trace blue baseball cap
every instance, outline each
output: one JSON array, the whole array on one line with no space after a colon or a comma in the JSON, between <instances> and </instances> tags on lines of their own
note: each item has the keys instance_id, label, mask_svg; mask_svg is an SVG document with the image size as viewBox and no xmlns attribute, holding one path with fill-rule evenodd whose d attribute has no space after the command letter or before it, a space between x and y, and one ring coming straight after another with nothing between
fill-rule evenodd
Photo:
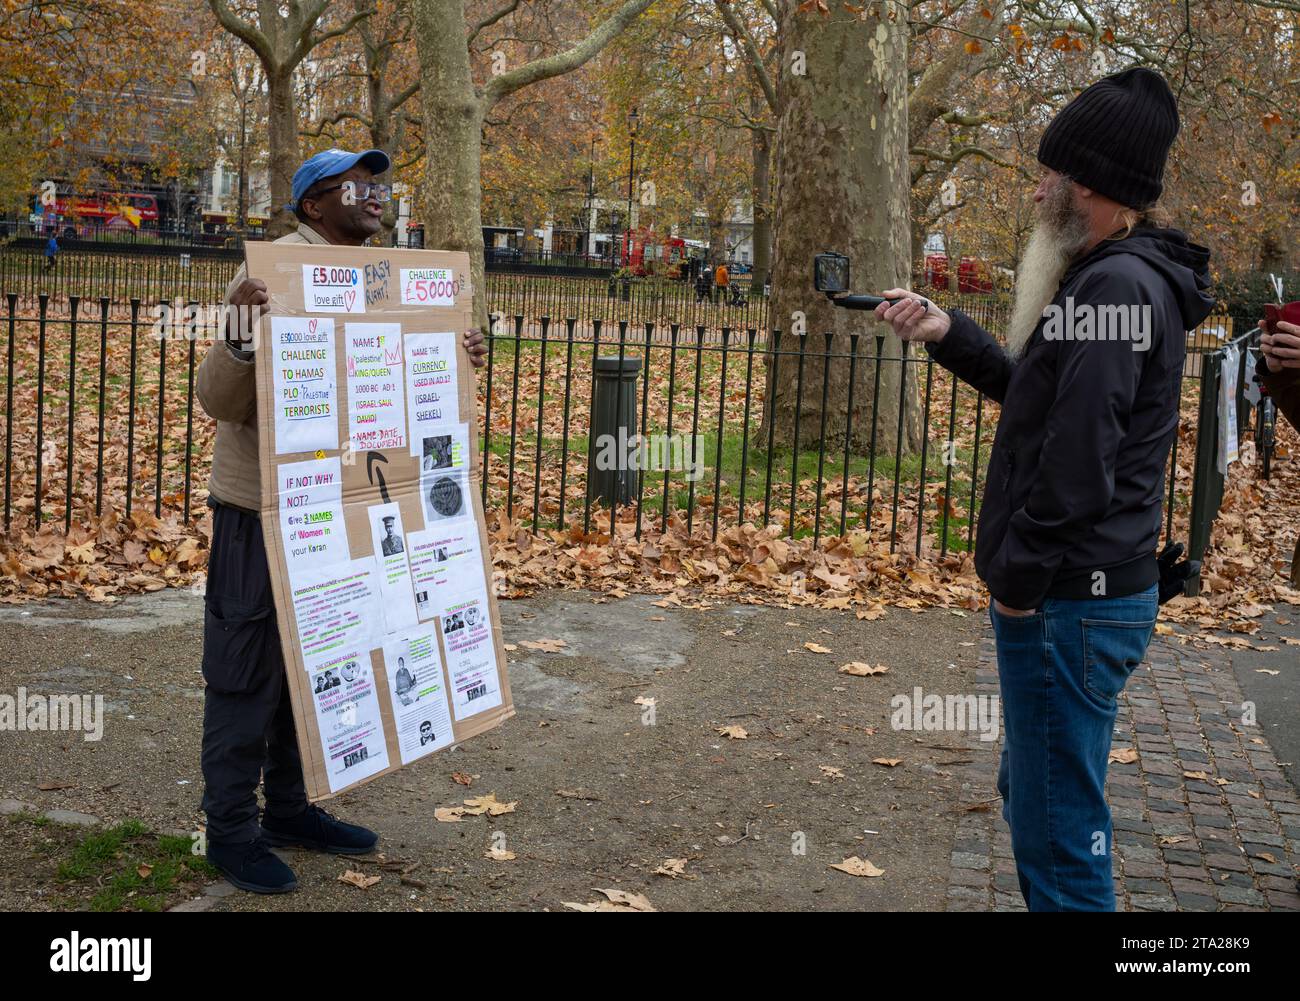
<instances>
[{"instance_id":1,"label":"blue baseball cap","mask_svg":"<svg viewBox=\"0 0 1300 1001\"><path fill-rule=\"evenodd\" d=\"M386 153L378 149L371 149L358 154L335 148L317 153L304 162L295 173L292 180L292 199L285 207L290 210L295 210L303 196L312 185L321 179L335 176L344 173L359 163L365 166L376 176L390 169L390 159Z\"/></svg>"}]
</instances>

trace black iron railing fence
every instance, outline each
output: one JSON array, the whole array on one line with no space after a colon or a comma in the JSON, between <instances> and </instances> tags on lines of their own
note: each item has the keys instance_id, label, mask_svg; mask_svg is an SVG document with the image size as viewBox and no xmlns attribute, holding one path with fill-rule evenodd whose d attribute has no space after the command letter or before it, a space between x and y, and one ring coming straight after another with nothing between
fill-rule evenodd
<instances>
[{"instance_id":1,"label":"black iron railing fence","mask_svg":"<svg viewBox=\"0 0 1300 1001\"><path fill-rule=\"evenodd\" d=\"M577 317L582 323L598 317L610 324L622 319L636 325L649 321L661 327L675 321L687 327L698 326L767 329L781 324L768 315L768 298L763 287L753 287L747 275L734 276L726 293L711 285L699 291L692 282L661 277L624 278L595 274L592 269L560 268L488 258L486 276L489 310L508 316L523 314L534 331L538 317ZM242 249L195 246L159 246L146 253L141 248L89 242L67 242L50 267L39 242L30 240L0 248L0 289L18 294L22 303L33 307L42 293L58 304L75 295L86 301L107 297L123 311L133 296L150 303L160 298L218 304L243 258ZM959 304L979 320L999 327L1007 303L1006 296L927 292L941 304Z\"/></svg>"},{"instance_id":2,"label":"black iron railing fence","mask_svg":"<svg viewBox=\"0 0 1300 1001\"><path fill-rule=\"evenodd\" d=\"M1188 548L1190 559L1200 559L1208 547L1214 522L1224 497L1225 473L1219 470L1220 441L1224 438L1222 425L1225 415L1220 403L1223 385L1225 359L1234 359L1235 394L1232 407L1235 413L1239 443L1252 428L1255 415L1246 398L1248 368L1256 364L1252 349L1258 347L1261 331L1255 328L1200 356L1197 376L1200 389L1197 397L1196 434L1197 447L1192 471L1194 487L1189 511Z\"/></svg>"},{"instance_id":3,"label":"black iron railing fence","mask_svg":"<svg viewBox=\"0 0 1300 1001\"><path fill-rule=\"evenodd\" d=\"M711 286L701 293L691 283L667 278L594 278L574 276L549 276L539 281L538 276L489 271L486 277L490 310L506 317L523 314L530 322L530 330L535 330L539 317L576 317L584 326L597 317L607 323L623 320L638 327L648 321L662 327L673 321L687 327L699 326L766 329L769 325L768 301L762 288L753 291L748 280L736 278L725 294Z\"/></svg>"},{"instance_id":4,"label":"black iron railing fence","mask_svg":"<svg viewBox=\"0 0 1300 1001\"><path fill-rule=\"evenodd\" d=\"M179 297L187 301L220 302L242 259L242 252L205 248L167 248L167 252L143 254L103 244L89 251L69 245L59 251L51 267L41 248L33 246L7 246L0 250L0 289L18 295L24 304L33 303L43 294L56 304L76 295L87 301L107 297L116 306L125 307L133 296L148 302L161 297Z\"/></svg>"},{"instance_id":5,"label":"black iron railing fence","mask_svg":"<svg viewBox=\"0 0 1300 1001\"><path fill-rule=\"evenodd\" d=\"M175 295L205 303L221 301L228 283L243 260L243 249L192 245L134 245L89 241L64 241L51 266L42 240L21 238L0 248L0 288L33 301L43 293L57 300L75 294L88 298L106 297L123 304L133 296ZM512 299L494 303L503 313L534 310L543 300L554 302L564 298L619 302L625 317L635 308L638 322L649 307L672 307L696 299L694 287L687 282L657 277L613 279L602 269L578 265L562 255L514 259L488 253L486 263L489 287ZM735 284L750 305L744 322L759 323L764 301L761 288L755 297L746 278L737 277ZM568 315L555 309L542 308L529 314ZM705 302L721 301L711 290ZM683 319L687 314L677 309L673 314Z\"/></svg>"},{"instance_id":6,"label":"black iron railing fence","mask_svg":"<svg viewBox=\"0 0 1300 1001\"><path fill-rule=\"evenodd\" d=\"M613 533L622 522L639 536L647 527L665 531L671 518L679 515L688 533L702 525L712 538L732 525L779 523L787 535L820 538L865 528L892 547L931 545L942 555L972 546L977 490L992 439L987 401L943 372L921 352L891 358L883 353L884 336L858 333L838 350L829 335L798 337L772 331L694 326L591 322L585 330L573 316L558 324L543 316L531 334L522 315L507 318L489 344L489 363L483 387L484 500L536 531L573 527ZM598 407L597 356L617 371L635 359L637 377L618 381L615 392L633 396L630 409L618 397L612 410L630 417L612 436L644 444L650 455L676 454L688 460L642 469L623 505L608 505L590 491L592 456L610 443L594 439L590 416ZM827 436L829 382L811 373L847 370L849 393L898 383L900 368L904 390L855 427L853 397L843 401L849 421L833 439ZM779 433L768 409L766 385L784 371L793 372L793 430ZM916 448L907 448L907 415L913 410L927 431ZM801 425L800 415L811 410L817 415Z\"/></svg>"},{"instance_id":7,"label":"black iron railing fence","mask_svg":"<svg viewBox=\"0 0 1300 1001\"><path fill-rule=\"evenodd\" d=\"M641 531L678 524L713 537L731 525L779 523L786 534L821 538L859 530L890 546L939 555L971 548L997 408L918 351L890 359L870 322L844 345L821 333L798 337L752 326L567 317L560 321L518 313L498 319L480 379L479 429L484 458L484 506L534 530ZM209 342L155 335L153 305L137 296L120 308L108 298L52 300L42 294L30 311L10 292L4 299L3 525L6 533L30 531L53 522L67 529L113 510L128 515L140 507L188 521L197 514L207 477L214 423L195 405L194 373ZM1218 377L1221 347L1184 380L1183 415L1167 490L1166 537L1190 540L1193 556L1203 553L1223 488L1215 466L1219 438ZM593 486L597 455L610 444L593 437L591 419L598 393L597 359L621 372L635 357L637 373L617 379L615 413L630 412L621 448L642 467L630 494L610 505ZM864 397L843 401L849 425L836 438L826 435L829 386L821 373L848 369L853 392L875 395L901 378L904 391L879 408L862 408ZM794 373L794 436L772 421L767 384L773 377ZM1247 345L1258 335L1253 331L1233 343Z\"/></svg>"},{"instance_id":8,"label":"black iron railing fence","mask_svg":"<svg viewBox=\"0 0 1300 1001\"><path fill-rule=\"evenodd\" d=\"M673 321L685 328L767 329L779 325L769 314L769 301L762 288L753 291L746 277L733 278L734 291L723 294L713 287L701 295L691 283L664 278L607 278L555 273L523 273L489 268L486 277L489 310L503 316L524 315L528 332L535 335L540 317L576 317L581 333L590 338L590 321L599 318L608 325L624 320L637 327L649 321L664 332ZM58 314L73 295L84 303L107 296L115 313L127 311L132 297L151 304L160 300L220 304L242 257L238 252L128 257L111 253L63 253L51 269L37 251L8 248L0 254L0 288L18 294L21 306L34 312L40 296L45 294ZM958 295L932 291L931 296L943 306L958 305L991 330L1001 330L1008 306L1006 296Z\"/></svg>"}]
</instances>

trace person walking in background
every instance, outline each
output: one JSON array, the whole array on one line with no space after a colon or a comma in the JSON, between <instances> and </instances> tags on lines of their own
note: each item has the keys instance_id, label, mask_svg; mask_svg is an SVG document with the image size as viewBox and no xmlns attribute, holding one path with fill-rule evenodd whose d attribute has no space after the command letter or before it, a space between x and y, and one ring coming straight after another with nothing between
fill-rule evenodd
<instances>
[{"instance_id":1,"label":"person walking in background","mask_svg":"<svg viewBox=\"0 0 1300 1001\"><path fill-rule=\"evenodd\" d=\"M695 299L696 303L709 301L711 295L712 283L710 276L707 271L703 266L701 262L696 262L695 295Z\"/></svg>"},{"instance_id":2,"label":"person walking in background","mask_svg":"<svg viewBox=\"0 0 1300 1001\"><path fill-rule=\"evenodd\" d=\"M46 243L44 252L45 260L45 270L50 271L54 269L56 264L56 256L60 248L58 242L56 234L52 233Z\"/></svg>"},{"instance_id":3,"label":"person walking in background","mask_svg":"<svg viewBox=\"0 0 1300 1001\"><path fill-rule=\"evenodd\" d=\"M730 282L729 272L724 261L718 265L715 272L714 277L715 292L717 301L725 303Z\"/></svg>"}]
</instances>

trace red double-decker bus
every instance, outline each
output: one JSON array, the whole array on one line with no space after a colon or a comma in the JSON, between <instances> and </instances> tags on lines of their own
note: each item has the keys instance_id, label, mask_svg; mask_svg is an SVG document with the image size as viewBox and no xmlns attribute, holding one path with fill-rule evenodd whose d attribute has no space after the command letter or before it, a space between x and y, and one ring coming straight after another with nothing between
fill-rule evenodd
<instances>
[{"instance_id":1,"label":"red double-decker bus","mask_svg":"<svg viewBox=\"0 0 1300 1001\"><path fill-rule=\"evenodd\" d=\"M95 228L140 230L158 228L159 211L156 197L150 194L130 192L96 192L85 195L60 195L52 206L47 206L42 213L47 217L54 216L67 223Z\"/></svg>"},{"instance_id":2,"label":"red double-decker bus","mask_svg":"<svg viewBox=\"0 0 1300 1001\"><path fill-rule=\"evenodd\" d=\"M651 229L638 228L622 234L620 246L620 264L628 268L634 275L643 276L650 274L676 278L681 277L683 265L687 258L687 248L684 240L676 237L663 237Z\"/></svg>"},{"instance_id":3,"label":"red double-decker bus","mask_svg":"<svg viewBox=\"0 0 1300 1001\"><path fill-rule=\"evenodd\" d=\"M988 267L983 261L971 257L963 256L959 261L957 274L958 282L958 293L992 293L994 286ZM925 259L925 280L927 285L934 289L941 290L948 290L949 258L945 253L928 254Z\"/></svg>"}]
</instances>

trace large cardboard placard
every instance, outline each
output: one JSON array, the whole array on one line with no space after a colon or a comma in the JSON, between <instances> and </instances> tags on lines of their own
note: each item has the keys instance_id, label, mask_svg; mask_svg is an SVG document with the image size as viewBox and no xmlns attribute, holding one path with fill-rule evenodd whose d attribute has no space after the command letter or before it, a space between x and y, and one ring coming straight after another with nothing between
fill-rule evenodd
<instances>
[{"instance_id":1,"label":"large cardboard placard","mask_svg":"<svg viewBox=\"0 0 1300 1001\"><path fill-rule=\"evenodd\" d=\"M494 727L514 715L481 499L474 372L460 340L472 317L468 256L463 253L290 244L246 244L247 273L267 284L270 302L260 324L255 366L262 494L261 518L308 797L320 801Z\"/></svg>"}]
</instances>

